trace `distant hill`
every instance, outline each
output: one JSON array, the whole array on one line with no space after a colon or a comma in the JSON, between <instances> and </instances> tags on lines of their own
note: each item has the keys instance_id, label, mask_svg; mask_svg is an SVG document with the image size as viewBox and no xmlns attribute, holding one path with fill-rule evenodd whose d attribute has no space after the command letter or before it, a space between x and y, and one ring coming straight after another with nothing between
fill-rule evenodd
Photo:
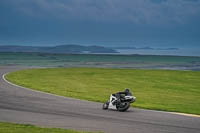
<instances>
[{"instance_id":1,"label":"distant hill","mask_svg":"<svg viewBox=\"0 0 200 133\"><path fill-rule=\"evenodd\" d=\"M50 47L31 46L10 46L6 45L4 46L0 46L0 52L31 52L48 53L63 53L76 54L93 53L118 53L117 51L110 48L107 48L99 46L89 46L73 45L62 45Z\"/></svg>"}]
</instances>

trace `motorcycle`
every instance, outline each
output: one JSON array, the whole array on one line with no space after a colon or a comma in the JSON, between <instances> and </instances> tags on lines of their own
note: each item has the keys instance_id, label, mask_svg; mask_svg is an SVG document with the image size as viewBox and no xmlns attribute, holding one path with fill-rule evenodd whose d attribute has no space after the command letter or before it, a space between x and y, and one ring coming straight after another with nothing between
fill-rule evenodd
<instances>
[{"instance_id":1,"label":"motorcycle","mask_svg":"<svg viewBox=\"0 0 200 133\"><path fill-rule=\"evenodd\" d=\"M129 109L131 103L135 102L136 98L135 96L125 96L121 97L118 99L115 94L111 94L110 96L110 100L103 104L103 105L102 109L106 110L107 109L112 109L117 110L121 112L123 112Z\"/></svg>"}]
</instances>

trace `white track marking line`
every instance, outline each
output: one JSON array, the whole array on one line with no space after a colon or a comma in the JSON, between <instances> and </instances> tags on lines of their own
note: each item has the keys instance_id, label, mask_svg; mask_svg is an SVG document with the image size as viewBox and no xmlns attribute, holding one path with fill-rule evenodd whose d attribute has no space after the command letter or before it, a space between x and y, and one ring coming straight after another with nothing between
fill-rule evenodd
<instances>
[{"instance_id":1,"label":"white track marking line","mask_svg":"<svg viewBox=\"0 0 200 133\"><path fill-rule=\"evenodd\" d=\"M5 78L6 75L10 73L10 72L3 74L2 78L3 78L4 81L13 86L21 88L27 90L34 92L35 92L48 95L54 96L62 98L67 99L80 100L78 99L73 98L69 97L66 97L54 94L49 93L36 90L30 89L31 88L26 88L22 86L17 85L9 81ZM85 101L87 101L86 99Z\"/></svg>"}]
</instances>

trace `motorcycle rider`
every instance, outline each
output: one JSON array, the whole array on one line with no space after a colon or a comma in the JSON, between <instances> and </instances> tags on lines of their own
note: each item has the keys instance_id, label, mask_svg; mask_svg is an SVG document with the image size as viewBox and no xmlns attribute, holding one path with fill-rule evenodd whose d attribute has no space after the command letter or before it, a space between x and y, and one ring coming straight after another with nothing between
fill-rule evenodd
<instances>
[{"instance_id":1,"label":"motorcycle rider","mask_svg":"<svg viewBox=\"0 0 200 133\"><path fill-rule=\"evenodd\" d=\"M118 92L112 95L115 96L117 99L117 101L121 101L119 100L125 96L132 96L132 93L131 93L129 88L127 88L122 92Z\"/></svg>"}]
</instances>

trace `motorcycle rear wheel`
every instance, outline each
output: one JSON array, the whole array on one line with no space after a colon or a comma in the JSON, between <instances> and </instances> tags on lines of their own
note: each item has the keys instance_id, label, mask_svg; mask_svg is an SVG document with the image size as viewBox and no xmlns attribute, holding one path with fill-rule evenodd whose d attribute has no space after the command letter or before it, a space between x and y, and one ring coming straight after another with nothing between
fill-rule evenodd
<instances>
[{"instance_id":1,"label":"motorcycle rear wheel","mask_svg":"<svg viewBox=\"0 0 200 133\"><path fill-rule=\"evenodd\" d=\"M121 103L118 105L116 107L118 111L123 112L129 109L130 105L130 103L128 102L124 102L126 103Z\"/></svg>"}]
</instances>

